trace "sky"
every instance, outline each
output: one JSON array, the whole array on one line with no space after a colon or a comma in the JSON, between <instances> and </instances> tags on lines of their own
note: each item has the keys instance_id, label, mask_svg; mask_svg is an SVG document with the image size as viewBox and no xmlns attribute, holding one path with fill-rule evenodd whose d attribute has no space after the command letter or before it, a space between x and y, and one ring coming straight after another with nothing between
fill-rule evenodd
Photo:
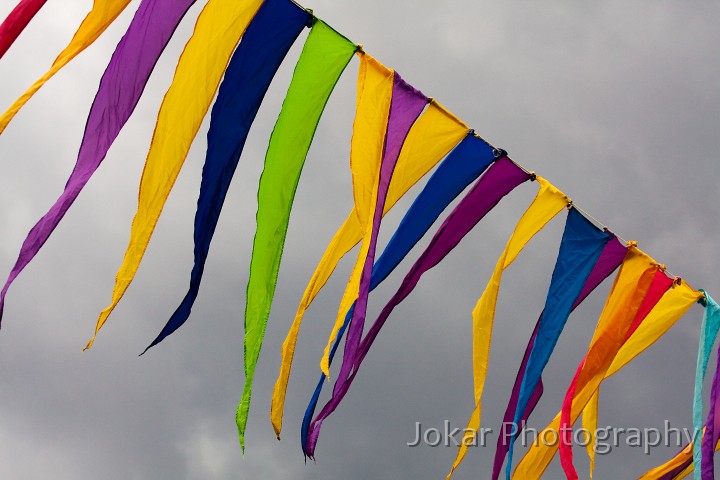
<instances>
[{"instance_id":1,"label":"sky","mask_svg":"<svg viewBox=\"0 0 720 480\"><path fill-rule=\"evenodd\" d=\"M276 440L268 419L271 394L279 365L279 350L306 284L326 246L352 206L349 157L358 61L354 59L341 79L321 121L298 188L273 307L255 379L244 459L238 444L234 415L243 385L242 348L244 301L255 222L257 184L268 139L306 33L298 39L270 88L248 139L214 238L200 294L188 323L161 345L137 357L161 329L185 293L192 263L192 230L209 119L203 124L163 213L136 279L89 351L81 351L93 332L98 312L107 305L137 204L137 188L159 106L204 1L198 1L185 17L152 76L141 101L104 162L49 241L8 292L0 339L0 478L117 479L444 478L455 455L454 447L410 446L418 422L425 428L462 427L472 409L471 312L515 223L536 192L536 184L524 184L500 203L442 263L425 275L414 292L392 315L341 407L325 423L315 462L305 463L298 442L301 417L318 376L318 363L356 252L347 256L308 312L300 334L288 395L282 442ZM423 92L437 100L514 159L544 177L624 239L639 241L639 247L697 288L720 293L716 180L713 174L720 148L720 29L720 4L711 1L495 2L472 0L403 2L318 0L304 5ZM27 232L60 194L75 161L87 114L104 68L139 3L135 0L102 36L41 89L0 137L0 272L9 272ZM663 338L601 387L599 426L633 428L691 427L692 390L702 309L696 305ZM561 215L535 238L505 275L498 304L482 424L497 429L523 352L546 295L564 221ZM48 68L91 6L91 0L50 0L0 62L0 110L6 107ZM546 393L529 422L539 430L553 417L588 344L609 287L606 281L571 317L544 375ZM595 478L633 478L674 455L675 446L644 451L624 445L598 458ZM374 319L426 244L430 234L371 297L368 319ZM493 446L473 448L454 478L488 477L494 450ZM422 182L387 215L379 237L385 245ZM586 477L587 460L582 449L574 449L581 478ZM545 477L561 478L557 458ZM16 2L5 0L0 6L3 19Z\"/></svg>"}]
</instances>

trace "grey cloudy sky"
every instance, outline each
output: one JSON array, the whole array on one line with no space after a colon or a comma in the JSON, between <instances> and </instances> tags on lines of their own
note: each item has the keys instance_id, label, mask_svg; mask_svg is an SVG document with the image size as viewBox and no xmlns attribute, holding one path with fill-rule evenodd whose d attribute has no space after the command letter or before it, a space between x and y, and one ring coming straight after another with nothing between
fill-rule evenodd
<instances>
[{"instance_id":1,"label":"grey cloudy sky","mask_svg":"<svg viewBox=\"0 0 720 480\"><path fill-rule=\"evenodd\" d=\"M357 60L346 71L320 125L298 190L276 296L256 377L244 460L237 442L234 411L242 389L242 316L256 206L256 193L265 147L305 34L294 47L273 84L250 135L216 233L201 292L188 324L145 357L136 357L161 328L184 294L192 264L192 226L205 147L206 120L170 197L137 278L89 352L81 352L110 293L136 207L137 187L160 103L203 1L190 10L159 64L136 111L100 169L36 259L18 279L8 295L0 341L0 479L443 478L455 455L454 448L407 447L418 421L427 427L462 426L472 408L470 313L515 222L536 191L535 184L523 185L496 208L443 263L430 272L387 324L344 403L326 423L314 463L304 463L297 439L302 415L318 374L317 364L353 259L344 260L305 318L289 389L283 442L277 442L268 421L270 398L279 363L279 349L305 285L325 247L351 207L349 154ZM433 96L489 140L566 192L576 203L699 288L719 293L716 167L720 145L720 29L720 4L711 1L497 2L463 0L452 2L315 1L305 5L428 95ZM73 166L87 114L103 70L139 2L134 0L113 26L36 95L0 137L0 273L7 274L28 231L59 194ZM692 389L701 308L695 307L659 342L602 387L600 425L624 427L690 426ZM525 345L544 300L564 221L557 219L532 242L507 274L500 294L482 424L497 429ZM46 70L90 7L91 1L52 0L0 62L0 109L7 106ZM556 413L574 370L585 352L608 287L607 282L574 313L546 370L546 393L530 423L540 429ZM597 460L596 478L633 478L669 457L677 448L657 448L649 455L624 446ZM494 448L473 448L455 479L488 477ZM371 298L369 318L376 316L420 252L418 248ZM385 218L380 242L386 242L417 188ZM587 470L583 450L574 450L582 478ZM17 1L2 0L0 16L4 18ZM556 460L546 477L561 477Z\"/></svg>"}]
</instances>

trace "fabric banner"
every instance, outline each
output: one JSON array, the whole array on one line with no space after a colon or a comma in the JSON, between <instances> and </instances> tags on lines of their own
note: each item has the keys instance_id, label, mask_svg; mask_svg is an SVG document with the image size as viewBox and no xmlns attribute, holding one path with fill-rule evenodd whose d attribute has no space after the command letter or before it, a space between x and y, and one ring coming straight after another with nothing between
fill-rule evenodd
<instances>
[{"instance_id":1,"label":"fabric banner","mask_svg":"<svg viewBox=\"0 0 720 480\"><path fill-rule=\"evenodd\" d=\"M638 480L672 480L681 479L694 472L695 463L693 462L694 444L692 441L690 444L685 446L678 454L667 462L650 470L638 478ZM720 442L715 445L715 453L720 449ZM703 428L700 435L704 437L705 430Z\"/></svg>"},{"instance_id":2,"label":"fabric banner","mask_svg":"<svg viewBox=\"0 0 720 480\"><path fill-rule=\"evenodd\" d=\"M52 64L51 68L21 95L0 118L0 135L15 115L40 88L63 67L97 39L127 6L131 0L94 0L93 6L79 27L68 46L62 51Z\"/></svg>"},{"instance_id":3,"label":"fabric banner","mask_svg":"<svg viewBox=\"0 0 720 480\"><path fill-rule=\"evenodd\" d=\"M257 227L254 242L246 297L245 320L245 385L236 416L242 438L247 420L253 376L262 344L274 293L293 200L303 166L324 108L336 84L358 47L321 21L316 20L297 63L290 86L269 142L264 169L260 180L258 196Z\"/></svg>"},{"instance_id":4,"label":"fabric banner","mask_svg":"<svg viewBox=\"0 0 720 480\"><path fill-rule=\"evenodd\" d=\"M648 297L658 273L662 274L655 263L645 255L637 264L642 271L636 282L631 284L625 290L613 289L608 301L608 315L601 316L587 354L580 363L567 391L562 405L560 431L565 433L560 438L560 461L568 479L577 478L577 473L572 464L572 451L571 446L573 421L570 420L572 403L578 383L592 385L593 391L588 400L587 398L579 410L597 401L597 389L614 357L627 335L631 324L639 315L641 307ZM623 297L624 292L630 293ZM612 304L614 298L617 302ZM617 309L613 310L613 304Z\"/></svg>"},{"instance_id":5,"label":"fabric banner","mask_svg":"<svg viewBox=\"0 0 720 480\"><path fill-rule=\"evenodd\" d=\"M664 270L664 266L660 266L651 283L648 291L630 327L627 332L623 341L627 341L639 327L639 326L666 291L671 287L675 281L675 277L668 277Z\"/></svg>"},{"instance_id":6,"label":"fabric banner","mask_svg":"<svg viewBox=\"0 0 720 480\"><path fill-rule=\"evenodd\" d=\"M507 456L506 479L541 477L557 450L567 479L578 480L572 453L572 427L581 414L584 430L597 431L600 385L655 342L698 300L705 308L699 341L693 399L693 442L670 461L640 478L680 479L694 473L695 479L714 479L714 451L720 447L720 350L704 426L702 391L712 347L720 329L720 306L708 295L673 277L633 244L626 249L610 231L599 229L572 207L570 199L544 179L527 172L472 133L464 123L292 0L208 0L177 64L173 81L163 99L143 173L128 245L116 277L110 304L100 313L88 349L133 280L176 179L223 77L208 134L208 147L195 220L195 254L189 289L167 324L143 353L183 326L198 295L207 257L222 207L251 126L274 75L303 28L313 26L300 58L269 143L258 192L257 223L246 296L244 352L245 387L235 415L243 453L253 382L276 287L292 206L301 173L321 115L339 78L356 52L361 58L356 114L350 159L354 207L332 239L307 286L283 346L280 372L272 396L271 420L279 440L286 392L300 325L306 311L345 254L360 242L359 252L320 363L321 378L304 416L301 435L304 454L313 458L323 422L343 400L371 346L395 307L407 298L425 272L438 264L503 197L524 181L538 179L540 190L515 228L472 315L474 409L465 431L479 431L496 308L503 273L530 240L566 206L568 217L544 307L525 350L504 418L522 427L543 394L542 375L571 312L623 259L588 348L565 394L560 413L539 435L551 432L560 442L536 442L512 473L514 433L498 441L492 476L496 480ZM76 164L60 197L29 232L0 294L0 325L8 288L42 248L97 169L137 105L155 65L185 14L197 0L143 0L106 68L89 113ZM48 80L96 40L124 10L131 0L96 0L69 43L46 72L0 116L0 135L19 111ZM395 269L452 200L494 162L445 220L364 338L369 293ZM382 218L409 189L454 148L409 210L378 261L375 256ZM47 1L21 0L0 26L0 60ZM324 380L345 332L345 351L330 399L313 420ZM589 477L593 477L596 440L591 434L588 445ZM448 480L468 452L464 438L448 476ZM463 160L473 151L475 163Z\"/></svg>"},{"instance_id":7,"label":"fabric banner","mask_svg":"<svg viewBox=\"0 0 720 480\"><path fill-rule=\"evenodd\" d=\"M4 55L17 38L42 7L43 7L47 0L21 0L15 8L10 13L6 19L0 25L0 59Z\"/></svg>"},{"instance_id":8,"label":"fabric banner","mask_svg":"<svg viewBox=\"0 0 720 480\"><path fill-rule=\"evenodd\" d=\"M509 401L504 414L496 444L496 449L493 463L492 480L498 480L503 464L512 444L515 440L516 436L516 432L512 431L508 433L506 426L513 423L523 377L526 370L529 357L536 339L539 325L539 319L535 326L534 330L526 347L513 387ZM541 377L540 377L526 404L521 416L520 423L515 424L520 428L524 428L525 423L533 411L542 396L544 392L544 385ZM510 459L508 464L513 463Z\"/></svg>"},{"instance_id":9,"label":"fabric banner","mask_svg":"<svg viewBox=\"0 0 720 480\"><path fill-rule=\"evenodd\" d=\"M496 159L496 151L471 131L462 142L443 160L409 208L381 255L373 267L369 289L374 290L393 271L453 200ZM314 415L316 406L326 378L321 371L320 378L304 415L301 431L301 443L304 450L310 421ZM348 312L330 351L328 364L331 364L335 354L353 313L354 305Z\"/></svg>"},{"instance_id":10,"label":"fabric banner","mask_svg":"<svg viewBox=\"0 0 720 480\"><path fill-rule=\"evenodd\" d=\"M601 332L605 332L608 324L616 324L627 318L627 326L633 320L643 300L657 269L653 260L642 252L633 243L628 250L626 256L609 293L595 331L590 350L595 351L601 350L602 345L593 349ZM537 471L533 473L541 477L542 471ZM627 331L627 327L620 333L624 335ZM590 399L590 394L583 405L583 407ZM572 382L571 389L576 384Z\"/></svg>"},{"instance_id":11,"label":"fabric banner","mask_svg":"<svg viewBox=\"0 0 720 480\"><path fill-rule=\"evenodd\" d=\"M350 164L352 179L354 205L361 226L362 236L358 256L342 297L338 313L324 354L320 364L322 371L329 377L328 357L330 346L343 322L343 318L359 290L362 273L371 245L373 213L378 199L378 182L383 160L383 153L387 140L387 129L394 86L394 72L369 55L362 53L361 66L358 81L358 91L356 113L353 125L353 132L351 141Z\"/></svg>"},{"instance_id":12,"label":"fabric banner","mask_svg":"<svg viewBox=\"0 0 720 480\"><path fill-rule=\"evenodd\" d=\"M374 262L378 235L389 185L403 144L410 129L428 102L428 97L408 84L395 72L393 80L393 89L382 160L378 179L373 196L375 205L374 210L369 212L368 224L363 243L369 245L364 259L359 256L357 264L361 265L358 291L347 291L349 302L357 297L347 332L343 362L335 387L340 388L349 375L353 364L357 358L357 351L362 337L370 288L370 279ZM342 314L337 319L342 326L346 310L341 310ZM325 348L328 356L334 339ZM326 359L329 370L329 355Z\"/></svg>"},{"instance_id":13,"label":"fabric banner","mask_svg":"<svg viewBox=\"0 0 720 480\"><path fill-rule=\"evenodd\" d=\"M471 132L462 141L440 164L413 202L373 267L370 289L373 289L384 281L428 230L446 208L470 183L476 179L492 164L496 157L496 150Z\"/></svg>"},{"instance_id":14,"label":"fabric banner","mask_svg":"<svg viewBox=\"0 0 720 480\"><path fill-rule=\"evenodd\" d=\"M491 338L497 300L504 270L511 265L528 242L553 218L572 203L569 198L544 179L538 176L539 190L535 198L518 222L499 259L483 293L472 311L473 361L474 387L474 408L465 431L470 432L479 432L482 413L482 396L489 360ZM465 438L459 447L456 457L446 478L450 479L454 471L463 460L467 452L468 443Z\"/></svg>"},{"instance_id":15,"label":"fabric banner","mask_svg":"<svg viewBox=\"0 0 720 480\"><path fill-rule=\"evenodd\" d=\"M717 337L720 326L720 307L705 291L705 298L701 301L704 305L705 309L701 327L694 387L693 406L693 433L694 445L701 445L703 403L702 390L711 351ZM696 448L693 452L693 463L696 465L702 465L702 448ZM701 480L701 469L696 469L694 476L696 480Z\"/></svg>"},{"instance_id":16,"label":"fabric banner","mask_svg":"<svg viewBox=\"0 0 720 480\"><path fill-rule=\"evenodd\" d=\"M271 81L289 49L305 26L311 21L312 16L290 0L266 0L260 8L231 59L212 110L209 130L207 136L208 146L202 176L194 229L195 257L188 290L181 303L156 339L150 344L149 348L159 343L176 330L189 318L193 304L198 294L210 246L231 181L236 169L250 129Z\"/></svg>"},{"instance_id":17,"label":"fabric banner","mask_svg":"<svg viewBox=\"0 0 720 480\"><path fill-rule=\"evenodd\" d=\"M689 466L693 466L693 447L691 443L669 461L659 466L652 469L639 477L638 480L672 480L674 479Z\"/></svg>"},{"instance_id":18,"label":"fabric banner","mask_svg":"<svg viewBox=\"0 0 720 480\"><path fill-rule=\"evenodd\" d=\"M543 370L547 364L573 308L590 274L606 245L615 236L609 232L601 230L588 220L573 207L568 213L567 219L544 308L539 320L536 338L527 362L526 372L522 381L516 409L512 421L514 425L520 425L521 418L525 412L531 396L535 391ZM512 465L513 446L517 434L510 437L510 445L508 453L508 466ZM507 472L508 479L512 470L509 466Z\"/></svg>"},{"instance_id":19,"label":"fabric banner","mask_svg":"<svg viewBox=\"0 0 720 480\"><path fill-rule=\"evenodd\" d=\"M432 101L411 129L401 151L390 185L384 210L386 214L406 192L413 185L456 146L466 135L469 129L464 123L445 109L438 102ZM357 211L353 209L341 227L333 237L317 267L304 293L296 314L282 346L280 371L274 387L271 408L271 421L278 437L281 430L284 401L298 335L305 311L328 280L339 260L362 239L362 230Z\"/></svg>"},{"instance_id":20,"label":"fabric banner","mask_svg":"<svg viewBox=\"0 0 720 480\"><path fill-rule=\"evenodd\" d=\"M143 0L135 14L127 31L118 44L103 75L88 117L76 164L67 182L63 192L50 209L31 230L23 244L18 258L0 294L0 322L7 291L14 280L36 255L45 243L104 159L112 144L136 107L155 65L182 18L196 0Z\"/></svg>"},{"instance_id":21,"label":"fabric banner","mask_svg":"<svg viewBox=\"0 0 720 480\"><path fill-rule=\"evenodd\" d=\"M667 291L629 339L623 344L604 375L604 379L612 376L659 338L702 296L701 292L696 291L683 281ZM643 266L654 274L653 262L633 246L628 250L628 257L621 268L609 297L610 303L606 302L601 319L605 317L612 319L611 311L616 311L618 316L624 313L618 308L618 304L630 304L630 299L637 288L626 280L618 281L622 276L631 281L628 270L634 270L635 286L644 272ZM558 441L551 445L546 445L547 442L540 442L531 446L513 473L513 479L540 478L558 449ZM581 385L578 381L574 397L571 420L574 423L586 403L590 401L595 389L591 384ZM559 438L560 413L558 413L551 423L537 435L548 435L548 438ZM607 322L603 321L598 330L603 332ZM625 292L624 296L619 293L616 292Z\"/></svg>"},{"instance_id":22,"label":"fabric banner","mask_svg":"<svg viewBox=\"0 0 720 480\"><path fill-rule=\"evenodd\" d=\"M621 264L628 249L615 236L606 245L594 266L572 308L573 310L603 281ZM541 314L528 343L512 389L511 396L503 418L503 425L509 424L515 420L515 412L519 410L517 406L520 390L527 367L527 363L537 335ZM498 437L496 451L493 464L492 480L497 480L510 445L509 443L511 435L504 433ZM542 377L540 376L527 404L522 415L516 425L524 425L543 393Z\"/></svg>"},{"instance_id":23,"label":"fabric banner","mask_svg":"<svg viewBox=\"0 0 720 480\"><path fill-rule=\"evenodd\" d=\"M673 285L674 279L669 277L665 274L664 269L659 268L655 273L649 288L641 305L621 344L628 340L637 329L667 290ZM582 415L582 425L585 431L592 432L585 447L589 458L589 476L592 480L595 462L596 438L592 433L598 430L599 398L600 387L598 387L591 399L583 410ZM560 447L561 456L563 453L563 444ZM569 425L567 432L571 432Z\"/></svg>"},{"instance_id":24,"label":"fabric banner","mask_svg":"<svg viewBox=\"0 0 720 480\"><path fill-rule=\"evenodd\" d=\"M353 373L338 391L334 391L332 397L309 427L306 449L307 456L314 457L314 452L323 419L330 415L335 409L349 389L365 356L377 335L395 307L409 295L420 280L422 274L439 263L462 239L500 200L517 186L532 178L505 156L497 161L473 187L444 221L427 247L405 277L399 288L381 312L361 343L360 350L354 365Z\"/></svg>"},{"instance_id":25,"label":"fabric banner","mask_svg":"<svg viewBox=\"0 0 720 480\"><path fill-rule=\"evenodd\" d=\"M701 466L701 476L703 480L714 480L714 461L713 446L717 444L720 439L720 409L716 408L719 400L720 384L720 354L717 360L716 370L713 378L711 390L709 411L705 425L705 433L701 448L702 453Z\"/></svg>"},{"instance_id":26,"label":"fabric banner","mask_svg":"<svg viewBox=\"0 0 720 480\"><path fill-rule=\"evenodd\" d=\"M136 273L165 203L188 153L192 142L211 103L232 53L239 40L262 3L262 0L251 0L240 2L229 0L210 0L200 14L192 36L188 41L177 65L173 80L162 102L139 188L138 208L132 223L129 245L117 274L111 302L99 315L95 332L85 348L91 347L98 332L124 294Z\"/></svg>"}]
</instances>

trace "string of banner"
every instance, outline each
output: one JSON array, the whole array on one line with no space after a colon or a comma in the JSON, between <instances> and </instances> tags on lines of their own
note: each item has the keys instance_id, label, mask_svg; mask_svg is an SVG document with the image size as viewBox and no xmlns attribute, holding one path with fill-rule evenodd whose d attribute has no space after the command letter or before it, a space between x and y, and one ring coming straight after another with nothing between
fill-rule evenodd
<instances>
[{"instance_id":1,"label":"string of banner","mask_svg":"<svg viewBox=\"0 0 720 480\"><path fill-rule=\"evenodd\" d=\"M310 28L269 142L259 186L257 220L246 299L244 350L245 387L236 414L240 444L244 449L253 378L271 308L292 205L301 172L323 110L340 76L354 56L359 57L358 87L350 157L354 207L329 244L309 282L282 347L282 362L272 396L271 423L280 439L286 391L302 317L344 255L361 244L320 364L321 374L300 427L303 453L313 459L322 425L346 395L377 335L395 308L410 294L424 273L438 264L493 207L520 185L532 181L539 189L509 238L486 287L472 311L474 409L448 479L462 461L481 424L482 404L496 305L503 273L528 243L551 219L566 211L565 225L545 304L527 345L503 419L524 426L543 394L542 375L571 312L609 275L618 269L586 354L567 390L559 413L539 435L555 436L560 442L532 444L513 471L513 448L518 432L504 434L497 442L491 477L511 479L540 478L559 449L561 465L568 479L579 478L573 463L572 428L581 414L584 431L596 432L600 385L655 342L697 302L704 306L693 400L694 440L670 461L644 474L641 479L681 479L693 472L696 479L713 479L714 455L720 436L715 407L720 384L719 367L713 379L709 410L704 423L702 389L711 350L720 328L720 306L704 291L696 290L637 247L637 243L623 240L581 209L547 180L512 161L504 150L494 147L436 101L422 93L309 11L291 0L208 0L177 63L174 78L162 102L139 188L139 201L124 259L118 271L110 305L102 311L87 349L125 292L136 273L167 198L214 97L195 223L195 255L188 292L148 350L184 325L197 296L211 242L223 203L252 123L276 71L303 29ZM75 167L61 196L31 230L0 294L0 320L9 286L42 247L104 159L116 137L132 113L161 54L178 25L195 0L142 0L104 73L91 108ZM0 118L0 134L25 103L61 68L90 45L128 5L130 0L96 0L71 41L50 67ZM365 330L369 294L395 269L453 201L463 193L375 321ZM376 255L378 234L384 216L411 187L435 168L380 255ZM0 26L0 59L43 5L46 0L22 0ZM315 413L342 336L347 339L329 401ZM587 447L592 478L596 440L592 434Z\"/></svg>"}]
</instances>

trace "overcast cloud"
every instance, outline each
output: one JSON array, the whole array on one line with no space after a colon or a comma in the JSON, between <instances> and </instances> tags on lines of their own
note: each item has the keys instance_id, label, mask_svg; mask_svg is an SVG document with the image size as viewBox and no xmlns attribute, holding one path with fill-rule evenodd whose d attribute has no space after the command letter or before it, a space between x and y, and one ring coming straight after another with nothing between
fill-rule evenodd
<instances>
[{"instance_id":1,"label":"overcast cloud","mask_svg":"<svg viewBox=\"0 0 720 480\"><path fill-rule=\"evenodd\" d=\"M455 454L454 448L408 447L418 421L427 427L463 426L472 408L470 313L515 222L535 193L537 184L525 184L501 203L444 262L423 277L417 289L391 317L344 403L325 424L315 463L304 464L298 441L301 417L318 376L318 362L353 260L346 257L305 318L289 387L283 441L277 443L267 417L279 362L279 349L306 284L327 243L352 206L348 160L358 60L352 61L328 106L310 151L295 203L276 296L256 377L244 460L238 444L233 414L243 385L242 350L244 295L255 223L257 184L268 138L306 33L298 40L274 82L252 130L215 235L201 291L188 324L144 357L137 356L159 331L184 295L192 263L192 231L208 124L204 123L171 195L135 281L88 353L80 352L93 331L98 312L108 303L137 203L137 188L159 105L203 3L199 0L187 15L160 62L137 109L102 166L47 244L9 291L0 338L0 479L292 479L444 478ZM471 0L405 2L316 0L305 5L425 93L432 96L521 163L543 175L623 238L639 240L640 247L697 288L719 293L716 167L720 150L720 3L707 1L497 2ZM86 117L106 63L140 1L135 0L97 42L66 67L32 99L0 137L0 272L4 280L29 229L59 195L75 161ZM701 308L696 306L659 342L602 387L600 426L633 427L691 426L692 390ZM506 275L500 295L483 416L484 426L498 428L524 347L544 302L563 224L559 217L530 244ZM0 62L0 109L4 109L45 71L73 34L92 2L56 0L49 2ZM574 370L585 352L609 285L606 281L571 318L545 373L546 393L529 423L539 429L556 413ZM677 448L656 448L647 456L640 449L624 447L598 458L595 478L633 478L670 457ZM421 251L419 247L371 297L369 319L374 319ZM488 478L494 447L473 449L454 478ZM386 217L380 239L386 243L417 188ZM586 478L585 452L575 449L579 473ZM0 15L3 19L17 1L3 0ZM545 476L561 477L557 459Z\"/></svg>"}]
</instances>

